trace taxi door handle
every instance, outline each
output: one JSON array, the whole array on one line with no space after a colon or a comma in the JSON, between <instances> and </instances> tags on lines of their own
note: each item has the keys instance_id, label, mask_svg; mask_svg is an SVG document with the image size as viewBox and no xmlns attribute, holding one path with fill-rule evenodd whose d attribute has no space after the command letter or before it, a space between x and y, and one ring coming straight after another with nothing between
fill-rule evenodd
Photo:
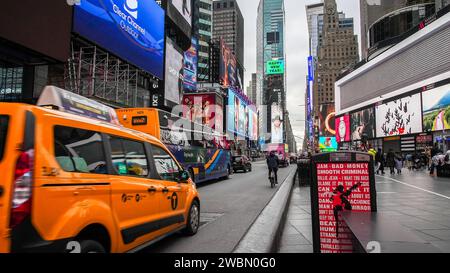
<instances>
[{"instance_id":1,"label":"taxi door handle","mask_svg":"<svg viewBox=\"0 0 450 273\"><path fill-rule=\"evenodd\" d=\"M169 189L166 187L167 188L163 188L162 192L165 193L169 193Z\"/></svg>"},{"instance_id":2,"label":"taxi door handle","mask_svg":"<svg viewBox=\"0 0 450 273\"><path fill-rule=\"evenodd\" d=\"M152 188L151 186L148 190L148 192L153 193L157 192L157 189L156 188L152 186Z\"/></svg>"}]
</instances>

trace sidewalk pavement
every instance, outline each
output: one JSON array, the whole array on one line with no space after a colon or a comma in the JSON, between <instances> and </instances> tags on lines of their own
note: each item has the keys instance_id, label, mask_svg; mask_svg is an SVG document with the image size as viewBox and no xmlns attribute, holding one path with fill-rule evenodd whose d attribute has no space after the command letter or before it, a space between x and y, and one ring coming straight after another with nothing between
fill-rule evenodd
<instances>
[{"instance_id":1,"label":"sidewalk pavement","mask_svg":"<svg viewBox=\"0 0 450 273\"><path fill-rule=\"evenodd\" d=\"M299 187L297 182L293 190L288 213L280 244L279 253L313 253L312 236L311 207L309 187Z\"/></svg>"},{"instance_id":2,"label":"sidewalk pavement","mask_svg":"<svg viewBox=\"0 0 450 273\"><path fill-rule=\"evenodd\" d=\"M376 176L376 180L378 211L400 224L411 230L421 238L446 253L450 253L450 179L430 177L426 172L410 172L404 169L402 175L392 175ZM280 245L279 253L312 253L312 231L309 187L300 187L296 185L293 192L285 227Z\"/></svg>"}]
</instances>

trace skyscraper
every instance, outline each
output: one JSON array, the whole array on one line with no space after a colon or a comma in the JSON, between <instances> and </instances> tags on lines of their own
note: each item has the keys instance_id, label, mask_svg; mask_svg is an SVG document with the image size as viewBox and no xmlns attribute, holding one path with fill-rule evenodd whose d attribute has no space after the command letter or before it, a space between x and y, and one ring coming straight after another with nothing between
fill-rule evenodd
<instances>
[{"instance_id":1,"label":"skyscraper","mask_svg":"<svg viewBox=\"0 0 450 273\"><path fill-rule=\"evenodd\" d=\"M239 74L241 80L243 81L244 71L244 19L238 4L236 0L213 0L213 31L212 36L214 41L218 42L222 38L227 46L230 48L237 58Z\"/></svg>"},{"instance_id":2,"label":"skyscraper","mask_svg":"<svg viewBox=\"0 0 450 273\"><path fill-rule=\"evenodd\" d=\"M213 0L194 0L195 2L193 30L194 35L199 39L198 62L198 73L197 77L199 82L210 82L210 43L212 39L212 25L213 27L212 8Z\"/></svg>"},{"instance_id":3,"label":"skyscraper","mask_svg":"<svg viewBox=\"0 0 450 273\"><path fill-rule=\"evenodd\" d=\"M274 135L271 129L271 121L279 117L283 122L281 127L285 128L284 124L286 109L286 75L285 68L286 66L284 34L285 26L285 9L283 0L260 0L257 19L257 105L269 105L268 110L266 114L260 115L260 132L272 132L272 138L267 142L278 143L280 139L274 140ZM287 139L283 131L283 140Z\"/></svg>"},{"instance_id":4,"label":"skyscraper","mask_svg":"<svg viewBox=\"0 0 450 273\"><path fill-rule=\"evenodd\" d=\"M247 88L247 95L250 99L254 103L256 104L256 100L257 96L256 91L257 79L257 75L256 73L252 73L252 78L250 82L249 80L249 84Z\"/></svg>"},{"instance_id":5,"label":"skyscraper","mask_svg":"<svg viewBox=\"0 0 450 273\"><path fill-rule=\"evenodd\" d=\"M334 103L334 84L338 75L340 74L344 68L354 65L359 61L358 46L357 36L354 33L353 24L351 20L345 20L345 15L341 15L337 11L336 0L325 0L325 9L323 29L319 44L317 70L314 85L314 109L318 109L320 104Z\"/></svg>"},{"instance_id":6,"label":"skyscraper","mask_svg":"<svg viewBox=\"0 0 450 273\"><path fill-rule=\"evenodd\" d=\"M317 50L319 42L319 37L321 32L319 29L320 26L323 25L323 16L321 17L319 16L324 14L324 6L323 1L320 3L314 4L306 6L306 11L308 24L309 38L310 44L309 42L310 55L314 57L317 57ZM320 17L322 20L322 22L319 21Z\"/></svg>"}]
</instances>

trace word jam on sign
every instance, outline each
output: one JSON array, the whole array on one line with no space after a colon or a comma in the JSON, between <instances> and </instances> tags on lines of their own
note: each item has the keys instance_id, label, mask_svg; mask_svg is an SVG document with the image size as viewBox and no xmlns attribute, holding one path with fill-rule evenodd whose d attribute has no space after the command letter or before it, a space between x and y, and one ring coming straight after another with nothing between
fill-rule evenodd
<instances>
[{"instance_id":1,"label":"word jam on sign","mask_svg":"<svg viewBox=\"0 0 450 273\"><path fill-rule=\"evenodd\" d=\"M324 163L322 164L317 164L317 176L319 215L320 241L320 248L322 253L351 253L353 249L351 239L351 234L345 223L341 218L340 213L344 211L367 212L371 212L370 176L368 163Z\"/></svg>"}]
</instances>

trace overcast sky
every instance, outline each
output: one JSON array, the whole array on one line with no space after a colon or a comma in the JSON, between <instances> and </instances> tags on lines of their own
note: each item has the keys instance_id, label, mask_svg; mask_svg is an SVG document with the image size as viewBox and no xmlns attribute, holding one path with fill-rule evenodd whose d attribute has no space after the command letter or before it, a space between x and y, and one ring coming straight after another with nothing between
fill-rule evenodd
<instances>
[{"instance_id":1,"label":"overcast sky","mask_svg":"<svg viewBox=\"0 0 450 273\"><path fill-rule=\"evenodd\" d=\"M304 94L306 86L305 79L307 72L307 59L309 50L308 45L308 29L306 15L305 6L310 4L319 3L321 0L284 0L286 12L286 52L288 92L287 97L287 105L295 136L304 137L304 132L305 108L298 105L304 105ZM260 0L237 0L243 14L245 21L245 65L246 69L245 80L245 88L251 79L251 73L256 73L256 26L257 10ZM360 33L359 0L337 0L338 10L344 12L347 17L353 17L355 20L355 31L358 37ZM302 140L297 139L298 147L301 148Z\"/></svg>"}]
</instances>

